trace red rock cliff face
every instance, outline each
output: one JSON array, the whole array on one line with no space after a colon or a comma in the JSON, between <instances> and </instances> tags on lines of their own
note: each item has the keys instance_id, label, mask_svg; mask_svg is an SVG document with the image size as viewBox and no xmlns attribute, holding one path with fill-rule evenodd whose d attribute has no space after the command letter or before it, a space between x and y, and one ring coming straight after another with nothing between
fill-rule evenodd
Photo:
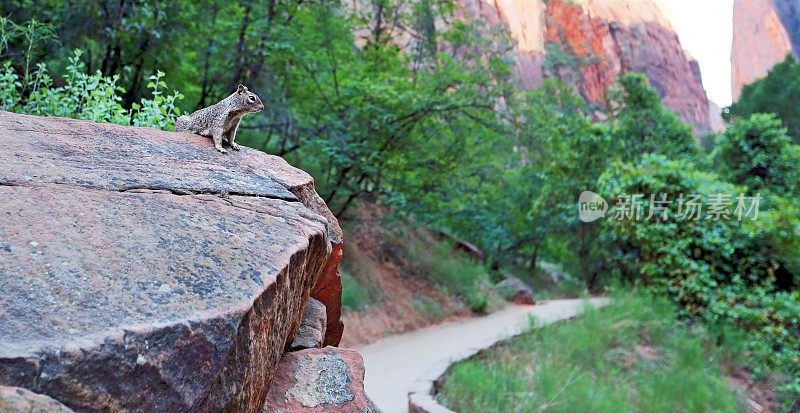
<instances>
[{"instance_id":1,"label":"red rock cliff face","mask_svg":"<svg viewBox=\"0 0 800 413\"><path fill-rule=\"evenodd\" d=\"M471 18L481 20L489 26L503 26L510 33L512 40L516 41L517 61L515 71L517 84L527 88L535 88L542 84L543 76L544 40L545 15L546 5L539 0L524 1L516 0L457 0Z\"/></svg>"},{"instance_id":2,"label":"red rock cliff face","mask_svg":"<svg viewBox=\"0 0 800 413\"><path fill-rule=\"evenodd\" d=\"M677 113L681 120L694 126L695 133L700 134L710 131L708 101L703 87L697 62L682 49L678 36L656 0L593 0L578 2L532 0L524 2L511 0L461 0L461 4L473 17L482 19L489 24L504 24L513 39L517 42L518 56L517 73L518 83L527 87L539 86L543 78L557 78L575 86L577 92L589 102L605 107L604 92L621 73L643 72L669 109Z\"/></svg>"},{"instance_id":3,"label":"red rock cliff face","mask_svg":"<svg viewBox=\"0 0 800 413\"><path fill-rule=\"evenodd\" d=\"M733 101L738 100L743 86L765 76L771 67L783 60L788 53L792 53L797 57L800 50L800 4L795 0L736 0L734 4L733 23L733 39L731 55L731 81Z\"/></svg>"}]
</instances>

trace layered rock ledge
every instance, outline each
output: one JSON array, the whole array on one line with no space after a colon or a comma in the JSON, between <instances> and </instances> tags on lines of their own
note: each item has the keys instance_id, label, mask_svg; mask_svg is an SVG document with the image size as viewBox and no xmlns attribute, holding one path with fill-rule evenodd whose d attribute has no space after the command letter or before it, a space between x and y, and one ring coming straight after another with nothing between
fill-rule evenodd
<instances>
[{"instance_id":1,"label":"layered rock ledge","mask_svg":"<svg viewBox=\"0 0 800 413\"><path fill-rule=\"evenodd\" d=\"M210 141L199 136L57 118L45 118L0 111L0 263L0 385L21 387L46 395L76 410L205 411L260 411L278 362L299 324L303 309L311 291L327 291L321 300L328 308L327 344L336 344L340 285L337 272L342 240L341 228L314 190L312 177L277 158L248 148L224 156L215 152Z\"/></svg>"}]
</instances>

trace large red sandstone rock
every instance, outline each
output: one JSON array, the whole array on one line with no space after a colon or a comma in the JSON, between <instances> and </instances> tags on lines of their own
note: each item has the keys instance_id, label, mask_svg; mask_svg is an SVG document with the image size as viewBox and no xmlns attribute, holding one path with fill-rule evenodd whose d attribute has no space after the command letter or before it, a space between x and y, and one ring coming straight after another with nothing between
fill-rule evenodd
<instances>
[{"instance_id":1,"label":"large red sandstone rock","mask_svg":"<svg viewBox=\"0 0 800 413\"><path fill-rule=\"evenodd\" d=\"M308 349L284 354L277 369L275 384L270 390L262 413L291 412L317 412L370 413L379 411L364 392L364 368L362 356L356 351L328 347L321 349Z\"/></svg>"},{"instance_id":2,"label":"large red sandstone rock","mask_svg":"<svg viewBox=\"0 0 800 413\"><path fill-rule=\"evenodd\" d=\"M632 72L644 73L653 87L664 100L665 106L694 127L695 134L700 135L709 131L714 120L709 120L708 101L701 80L698 63L682 49L678 36L656 0L592 0L580 2L557 0L548 1L534 0L523 2L511 0L459 0L467 14L488 24L505 28L516 42L517 84L531 88L540 86L543 78L556 78L575 86L578 93L587 101L605 107L605 91L620 74ZM573 55L575 62L570 66L548 63L548 53L559 49Z\"/></svg>"},{"instance_id":3,"label":"large red sandstone rock","mask_svg":"<svg viewBox=\"0 0 800 413\"><path fill-rule=\"evenodd\" d=\"M207 411L260 411L282 352L297 328L308 295L325 273L336 273L337 256L331 259L332 244L342 244L341 230L315 191L311 177L277 157L248 149L226 155L216 153L209 140L198 136L56 118L45 118L0 112L0 285L0 385L23 387L44 394L78 410Z\"/></svg>"},{"instance_id":4,"label":"large red sandstone rock","mask_svg":"<svg viewBox=\"0 0 800 413\"><path fill-rule=\"evenodd\" d=\"M731 54L731 85L734 102L740 97L742 87L765 76L771 67L784 60L788 53L792 53L797 57L800 53L800 4L795 0L736 0L734 4L733 21L733 40Z\"/></svg>"},{"instance_id":5,"label":"large red sandstone rock","mask_svg":"<svg viewBox=\"0 0 800 413\"><path fill-rule=\"evenodd\" d=\"M282 174L276 180L295 195L305 206L318 213L329 221L329 233L332 249L328 260L318 280L311 291L311 296L325 305L327 314L327 329L324 340L324 345L337 346L341 340L344 328L341 318L341 296L343 288L339 271L339 264L342 258L343 233L337 219L328 208L322 199L315 191L312 179L303 179L303 177L293 177ZM311 178L302 171L294 169L306 177Z\"/></svg>"}]
</instances>

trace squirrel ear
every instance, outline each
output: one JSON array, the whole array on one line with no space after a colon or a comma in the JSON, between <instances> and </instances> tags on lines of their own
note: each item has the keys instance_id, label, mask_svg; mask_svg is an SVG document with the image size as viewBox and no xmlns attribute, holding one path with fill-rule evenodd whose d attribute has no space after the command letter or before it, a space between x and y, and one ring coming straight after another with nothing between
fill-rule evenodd
<instances>
[{"instance_id":1,"label":"squirrel ear","mask_svg":"<svg viewBox=\"0 0 800 413\"><path fill-rule=\"evenodd\" d=\"M247 89L244 85L240 84L239 84L237 89L237 93L240 94L241 94L247 90Z\"/></svg>"}]
</instances>

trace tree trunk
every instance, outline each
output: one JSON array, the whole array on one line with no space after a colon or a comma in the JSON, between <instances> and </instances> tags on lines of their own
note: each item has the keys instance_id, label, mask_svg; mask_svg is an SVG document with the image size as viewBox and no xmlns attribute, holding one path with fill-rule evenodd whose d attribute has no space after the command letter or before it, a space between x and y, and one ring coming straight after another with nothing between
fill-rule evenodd
<instances>
[{"instance_id":1,"label":"tree trunk","mask_svg":"<svg viewBox=\"0 0 800 413\"><path fill-rule=\"evenodd\" d=\"M539 250L542 243L541 241L534 246L534 251L532 254L530 266L530 268L534 274L535 275L537 261L538 255Z\"/></svg>"},{"instance_id":2,"label":"tree trunk","mask_svg":"<svg viewBox=\"0 0 800 413\"><path fill-rule=\"evenodd\" d=\"M243 78L243 74L245 71L245 60L244 56L246 47L245 43L246 41L246 36L250 22L250 15L252 8L252 4L248 3L245 9L243 18L239 33L239 36L236 48L237 55L234 61L236 65L236 71L232 80L229 90L234 90L237 84L247 80Z\"/></svg>"},{"instance_id":3,"label":"tree trunk","mask_svg":"<svg viewBox=\"0 0 800 413\"><path fill-rule=\"evenodd\" d=\"M594 283L594 279L596 278L596 274L589 274L589 265L587 241L586 226L585 224L580 224L580 235L579 258L581 268L580 269L581 273L587 284L587 288L591 288Z\"/></svg>"},{"instance_id":4,"label":"tree trunk","mask_svg":"<svg viewBox=\"0 0 800 413\"><path fill-rule=\"evenodd\" d=\"M342 206L334 215L337 219L337 220L341 220L343 215L347 210L353 201L359 196L361 192L360 191L356 191L349 196Z\"/></svg>"},{"instance_id":5,"label":"tree trunk","mask_svg":"<svg viewBox=\"0 0 800 413\"><path fill-rule=\"evenodd\" d=\"M216 23L219 10L219 6L215 4L212 13L211 23L210 24L212 32L212 36L209 36L207 48L205 55L203 78L201 90L201 95L198 103L196 109L202 108L206 106L206 100L209 96L210 92L209 77L211 52L215 43L215 39L214 30L216 26Z\"/></svg>"},{"instance_id":6,"label":"tree trunk","mask_svg":"<svg viewBox=\"0 0 800 413\"><path fill-rule=\"evenodd\" d=\"M137 97L139 93L138 88L139 82L141 77L144 64L144 52L149 45L149 36L145 38L142 44L142 51L138 57L137 65L132 78L131 83L123 99L123 105L128 108L130 108Z\"/></svg>"},{"instance_id":7,"label":"tree trunk","mask_svg":"<svg viewBox=\"0 0 800 413\"><path fill-rule=\"evenodd\" d=\"M105 76L108 76L108 68L110 64L112 47L109 43L107 46L106 44L106 50L104 58L100 68L101 73Z\"/></svg>"}]
</instances>

